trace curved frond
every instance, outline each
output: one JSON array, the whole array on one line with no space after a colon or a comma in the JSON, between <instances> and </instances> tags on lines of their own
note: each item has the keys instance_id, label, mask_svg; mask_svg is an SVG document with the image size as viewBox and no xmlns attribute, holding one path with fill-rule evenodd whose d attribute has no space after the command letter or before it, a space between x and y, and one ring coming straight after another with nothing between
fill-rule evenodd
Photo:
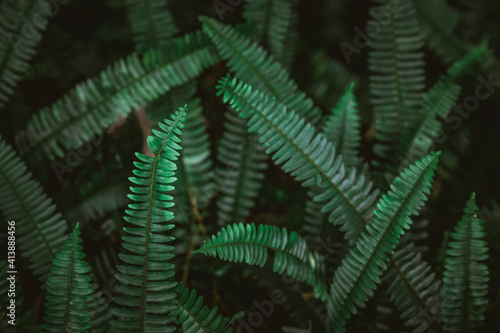
<instances>
[{"instance_id":1,"label":"curved frond","mask_svg":"<svg viewBox=\"0 0 500 333\"><path fill-rule=\"evenodd\" d=\"M203 304L203 297L197 295L197 291L195 289L183 288L182 283L180 283L177 288L178 297L174 300L179 308L172 313L177 317L176 324L181 326L180 332L201 333L232 333L233 331L232 327L228 327L231 319L218 314L218 309L215 307L211 309L207 306Z\"/></svg>"},{"instance_id":2,"label":"curved frond","mask_svg":"<svg viewBox=\"0 0 500 333\"><path fill-rule=\"evenodd\" d=\"M200 253L236 263L243 262L250 265L263 266L268 262L268 250L274 253L273 271L279 274L286 273L290 276L300 281L304 281L314 287L315 297L325 300L326 294L326 286L324 281L316 275L315 269L316 265L314 256L308 249L305 241L295 232L288 233L287 229L269 225L261 225L257 228L253 223L249 224L237 223L223 228L217 235L205 241L200 248L192 253Z\"/></svg>"},{"instance_id":3,"label":"curved frond","mask_svg":"<svg viewBox=\"0 0 500 333\"><path fill-rule=\"evenodd\" d=\"M371 38L369 42L371 49L369 53L369 69L373 73L370 77L370 91L372 96L371 101L374 107L375 123L375 137L379 142L374 148L375 154L384 159L390 159L393 147L398 138L404 130L411 126L413 121L418 118L421 113L418 109L421 103L425 86L424 63L422 48L423 41L415 15L415 11L411 0L394 1L390 0L373 0L380 5L371 9L371 15L376 19L377 13L384 12L389 16L389 22L379 23L375 20L371 22L379 27L378 33Z\"/></svg>"},{"instance_id":4,"label":"curved frond","mask_svg":"<svg viewBox=\"0 0 500 333\"><path fill-rule=\"evenodd\" d=\"M131 27L134 39L135 49L136 53L142 53L155 46L164 46L178 31L171 13L167 6L167 0L126 0L125 2L129 9Z\"/></svg>"},{"instance_id":5,"label":"curved frond","mask_svg":"<svg viewBox=\"0 0 500 333\"><path fill-rule=\"evenodd\" d=\"M262 92L274 97L277 101L285 105L287 109L295 110L300 115L311 120L317 120L321 113L321 111L313 105L313 101L307 97L305 93L300 91L288 72L260 46L249 38L241 34L229 25L225 25L211 18L202 17L200 19L203 25L203 29L212 40L216 46L222 58L228 61L228 66L240 78Z\"/></svg>"},{"instance_id":6,"label":"curved frond","mask_svg":"<svg viewBox=\"0 0 500 333\"><path fill-rule=\"evenodd\" d=\"M247 121L240 118L234 110L230 109L225 113L226 119L221 140L218 146L218 152L217 159L223 166L217 169L217 171L220 193L217 200L217 207L218 225L225 226L230 223L241 222L250 215L250 211L255 205L258 193L262 186L265 177L264 172L268 167L267 160L267 156L259 143L256 135L248 133L246 129L247 125Z\"/></svg>"},{"instance_id":7,"label":"curved frond","mask_svg":"<svg viewBox=\"0 0 500 333\"><path fill-rule=\"evenodd\" d=\"M372 183L366 180L365 176L359 176L354 168L347 170L340 155L336 155L335 148L322 134L315 135L315 130L313 126L307 123L292 111L287 112L286 107L272 98L257 91L252 91L252 87L232 79L223 79L218 89L218 94L223 96L223 100L237 110L242 118L248 118L248 129L250 133L256 132L259 136L260 143L267 149L266 153L272 156L273 162L299 181L303 182L303 186L313 187L318 186L323 189L323 193L315 197L315 201L325 202L321 211L329 214L329 221L341 225L341 230L346 232L346 237L351 240L356 240L368 222L373 217L372 208L379 192L372 189Z\"/></svg>"},{"instance_id":8,"label":"curved frond","mask_svg":"<svg viewBox=\"0 0 500 333\"><path fill-rule=\"evenodd\" d=\"M61 214L56 212L56 208L51 199L47 197L39 183L32 179L32 174L27 171L27 166L7 143L0 136L0 208L7 217L16 221L16 230L17 244L23 257L28 259L34 274L44 281L49 273L51 259L53 259L66 238L67 225Z\"/></svg>"},{"instance_id":9,"label":"curved frond","mask_svg":"<svg viewBox=\"0 0 500 333\"><path fill-rule=\"evenodd\" d=\"M32 22L43 13L51 13L49 2L37 0L5 0L1 2L0 39L0 108L6 104L13 93L17 85L27 71L29 66L29 62L36 53L35 49L42 38L42 32L47 28L48 19L36 19L36 27Z\"/></svg>"},{"instance_id":10,"label":"curved frond","mask_svg":"<svg viewBox=\"0 0 500 333\"><path fill-rule=\"evenodd\" d=\"M489 303L486 297L489 278L489 269L483 262L488 258L488 245L485 239L486 234L483 222L477 215L478 209L474 192L464 208L464 215L450 234L451 239L446 252L445 265L443 276L444 289L443 294L444 299L443 320L445 324L445 330L449 332L472 332L483 324L485 307Z\"/></svg>"},{"instance_id":11,"label":"curved frond","mask_svg":"<svg viewBox=\"0 0 500 333\"><path fill-rule=\"evenodd\" d=\"M389 192L381 198L375 211L375 219L364 231L357 241L355 246L342 261L334 275L327 304L329 315L329 327L332 332L343 332L346 320L353 314L357 312L357 307L364 307L369 296L373 296L376 284L380 283L380 276L385 268L390 255L394 253L394 249L400 237L412 224L410 215L416 215L425 202L432 186L432 179L434 175L440 153L433 152L411 166L395 179Z\"/></svg>"},{"instance_id":12,"label":"curved frond","mask_svg":"<svg viewBox=\"0 0 500 333\"><path fill-rule=\"evenodd\" d=\"M181 131L183 127L185 108L181 108L171 115L172 119L159 123L160 130L153 130L153 135L148 137L148 145L155 157L150 157L136 152L139 161L135 162L134 176L129 180L136 185L130 188L132 194L128 195L132 202L124 218L129 224L123 228L126 235L122 237L122 252L118 255L124 264L117 266L118 272L115 276L118 281L116 289L119 294L113 298L114 302L121 307L114 307L112 311L115 318L111 323L114 329L124 332L147 332L152 331L173 332L175 317L170 313L177 308L174 303L176 283L173 279L174 275L174 265L170 262L174 256L173 247L167 244L175 238L166 234L175 226L169 222L175 217L169 210L173 205L172 196L166 194L173 189L172 183L176 180L174 176L176 167L173 161L177 161Z\"/></svg>"},{"instance_id":13,"label":"curved frond","mask_svg":"<svg viewBox=\"0 0 500 333\"><path fill-rule=\"evenodd\" d=\"M91 270L84 258L83 248L78 223L73 231L69 236L53 261L53 266L50 268L53 275L48 278L47 283L47 298L43 329L49 332L87 332L90 327L89 320L89 303L92 299L93 290L90 282L91 278L86 274Z\"/></svg>"},{"instance_id":14,"label":"curved frond","mask_svg":"<svg viewBox=\"0 0 500 333\"><path fill-rule=\"evenodd\" d=\"M97 134L102 134L104 129L117 120L118 115L126 116L131 110L149 103L174 87L181 85L200 74L202 70L215 63L218 59L215 53L211 50L210 42L201 32L197 31L171 41L167 46L150 50L143 55L141 60L135 53L118 61L102 72L99 76L78 85L61 99L50 107L46 107L32 117L27 126L17 137L17 143L23 155L43 152L49 159L64 156L64 149L77 148Z\"/></svg>"}]
</instances>

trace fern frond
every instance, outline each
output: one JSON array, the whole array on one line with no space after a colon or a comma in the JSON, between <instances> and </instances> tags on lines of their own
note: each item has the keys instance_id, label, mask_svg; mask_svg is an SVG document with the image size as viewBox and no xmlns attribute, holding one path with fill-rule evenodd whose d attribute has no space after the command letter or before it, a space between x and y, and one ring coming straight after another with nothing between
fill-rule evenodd
<instances>
[{"instance_id":1,"label":"fern frond","mask_svg":"<svg viewBox=\"0 0 500 333\"><path fill-rule=\"evenodd\" d=\"M432 272L432 268L426 261L422 260L422 254L417 252L413 243L410 243L396 251L391 260L394 263L390 267L386 275L387 280L391 282L387 290L398 309L401 313L401 318L406 320L406 326L416 326L413 332L419 332L423 331L432 332L437 332L440 327L436 326L440 320L436 305L440 303L439 299L441 283L439 279L436 279L436 273Z\"/></svg>"},{"instance_id":2,"label":"fern frond","mask_svg":"<svg viewBox=\"0 0 500 333\"><path fill-rule=\"evenodd\" d=\"M313 254L308 250L306 242L295 232L288 233L287 229L268 225L261 225L257 228L253 223L249 224L237 223L224 228L210 239L206 240L198 250L194 250L192 254L199 253L237 263L244 261L246 264L264 267L268 259L268 250L274 252L273 271L279 274L286 273L297 280L305 282L314 287L315 297L325 300L326 294L326 285L315 273L316 262Z\"/></svg>"},{"instance_id":3,"label":"fern frond","mask_svg":"<svg viewBox=\"0 0 500 333\"><path fill-rule=\"evenodd\" d=\"M341 265L337 270L334 275L327 304L329 315L329 326L333 332L342 332L346 321L352 314L357 312L356 307L364 307L366 302L376 288L376 284L380 283L380 276L386 267L386 263L392 253L401 235L413 224L409 216L416 215L425 202L432 186L432 181L440 153L431 153L407 169L394 181L390 191L380 199L375 212L375 219L364 231L353 248L342 261Z\"/></svg>"},{"instance_id":4,"label":"fern frond","mask_svg":"<svg viewBox=\"0 0 500 333\"><path fill-rule=\"evenodd\" d=\"M232 327L228 327L230 319L218 313L218 309L215 307L210 310L207 306L203 304L203 297L197 295L197 291L195 289L183 288L182 283L177 286L176 292L178 296L175 300L175 302L179 308L172 313L177 317L176 324L181 326L180 332L205 333L232 333L233 331Z\"/></svg>"},{"instance_id":5,"label":"fern frond","mask_svg":"<svg viewBox=\"0 0 500 333\"><path fill-rule=\"evenodd\" d=\"M50 268L50 260L53 259L66 238L66 221L62 219L61 214L56 213L56 208L51 199L47 197L39 183L32 179L32 174L27 171L27 166L7 143L0 136L0 210L11 219L16 221L16 232L17 242L22 256L29 260L34 275L39 276L41 282L45 280Z\"/></svg>"},{"instance_id":6,"label":"fern frond","mask_svg":"<svg viewBox=\"0 0 500 333\"><path fill-rule=\"evenodd\" d=\"M223 166L217 169L218 180L221 193L218 195L217 206L218 225L225 226L230 223L241 222L250 215L250 210L254 207L258 192L261 188L265 176L264 173L268 166L267 162L267 156L259 143L256 135L248 133L246 129L247 125L246 120L239 118L237 114L234 110L230 109L225 114L226 120L224 124L224 131L220 142L218 146L218 160Z\"/></svg>"},{"instance_id":7,"label":"fern frond","mask_svg":"<svg viewBox=\"0 0 500 333\"><path fill-rule=\"evenodd\" d=\"M113 307L113 313L116 319L111 322L114 329L126 332L141 332L152 331L171 332L175 329L172 324L175 319L170 313L177 308L174 303L176 282L173 281L174 265L170 262L174 255L172 246L168 245L174 238L165 234L175 226L168 223L175 217L168 209L173 206L172 197L166 193L173 189L172 183L176 180L174 171L176 167L173 161L177 159L181 132L183 127L185 108L181 108L171 115L171 119L159 124L161 130L154 130L153 135L148 137L148 145L155 157L150 157L136 152L139 161L135 162L134 177L129 178L136 186L130 188L133 193L128 196L132 201L124 218L129 224L124 230L126 234L122 239L123 251L119 256L124 265L117 265L118 272L115 276L119 282L116 287L119 295L114 297L114 302L121 307Z\"/></svg>"},{"instance_id":8,"label":"fern frond","mask_svg":"<svg viewBox=\"0 0 500 333\"><path fill-rule=\"evenodd\" d=\"M324 189L323 193L315 197L315 201L321 202L326 201L321 212L330 213L328 221L341 225L341 230L346 232L346 237L351 240L356 240L373 215L372 208L378 194L377 190L372 190L372 183L368 181L362 176L358 176L355 169L347 170L342 161L342 157L335 154L335 147L321 134L315 135L315 130L313 126L308 124L293 111L287 112L286 107L272 98L257 91L252 91L252 87L232 79L224 79L219 86L219 95L223 95L223 100L240 112L240 117L248 119L248 132L257 132L261 144L267 149L266 153L272 156L273 162L296 179L303 182L303 186L313 187L318 186Z\"/></svg>"},{"instance_id":9,"label":"fern frond","mask_svg":"<svg viewBox=\"0 0 500 333\"><path fill-rule=\"evenodd\" d=\"M282 0L252 0L244 3L244 8L243 17L249 22L256 26L256 40L263 46L268 49L275 59L281 59L283 55L285 38L290 26L292 14L292 5L290 1Z\"/></svg>"},{"instance_id":10,"label":"fern frond","mask_svg":"<svg viewBox=\"0 0 500 333\"><path fill-rule=\"evenodd\" d=\"M84 259L85 255L83 251L82 240L79 236L80 234L78 222L77 224L54 259L51 269L53 275L48 278L47 283L47 298L43 329L49 332L65 332L70 331L87 332L90 327L89 320L89 302L91 301L93 292L91 284L91 279L87 274L90 270L90 268Z\"/></svg>"},{"instance_id":11,"label":"fern frond","mask_svg":"<svg viewBox=\"0 0 500 333\"><path fill-rule=\"evenodd\" d=\"M166 47L152 49L144 54L141 60L135 53L118 61L102 72L99 76L78 85L61 99L50 107L46 107L32 117L27 126L17 137L17 143L23 154L36 154L41 151L50 159L63 156L65 149L77 148L97 134L101 134L105 128L115 121L119 115L126 116L130 111L150 102L173 87L181 85L200 74L202 70L213 64L217 61L217 55L211 50L210 42L201 32L201 30L170 41Z\"/></svg>"},{"instance_id":12,"label":"fern frond","mask_svg":"<svg viewBox=\"0 0 500 333\"><path fill-rule=\"evenodd\" d=\"M380 24L375 21L371 22L380 27L379 32L369 42L371 49L369 55L369 69L373 73L370 77L370 91L372 96L371 101L374 107L375 123L375 138L380 142L374 146L374 153L383 159L390 159L394 144L403 131L411 126L413 121L418 118L420 113L418 109L422 100L425 84L423 52L421 52L423 41L415 15L415 11L411 0L398 1L396 6L392 0L373 0L380 5L371 9L371 14L376 20L378 12L389 13L390 18L388 24Z\"/></svg>"},{"instance_id":13,"label":"fern frond","mask_svg":"<svg viewBox=\"0 0 500 333\"><path fill-rule=\"evenodd\" d=\"M166 45L169 40L178 33L178 29L175 24L171 13L167 6L167 0L126 0L125 3L129 8L131 29L133 33L135 49L136 53L142 53L153 47Z\"/></svg>"},{"instance_id":14,"label":"fern frond","mask_svg":"<svg viewBox=\"0 0 500 333\"><path fill-rule=\"evenodd\" d=\"M36 53L35 49L42 38L42 33L46 28L48 23L48 19L36 19L36 27L32 22L43 13L51 13L49 2L37 0L4 0L1 5L0 36L0 108L4 107L13 93L17 85L27 71L31 59Z\"/></svg>"},{"instance_id":15,"label":"fern frond","mask_svg":"<svg viewBox=\"0 0 500 333\"><path fill-rule=\"evenodd\" d=\"M277 101L283 104L289 109L295 110L298 114L311 120L317 120L321 113L321 111L313 105L313 101L307 97L305 93L300 91L294 81L290 78L290 74L271 56L260 46L249 38L241 34L230 26L221 23L211 18L202 17L200 20L203 25L203 29L212 40L219 52L222 59L227 60L229 68L240 78L262 92L274 97Z\"/></svg>"},{"instance_id":16,"label":"fern frond","mask_svg":"<svg viewBox=\"0 0 500 333\"><path fill-rule=\"evenodd\" d=\"M95 283L92 288L96 291L92 295L92 299L89 304L90 321L91 333L104 333L109 332L110 328L110 321L112 317L111 309L106 295L101 291L97 291L98 287Z\"/></svg>"},{"instance_id":17,"label":"fern frond","mask_svg":"<svg viewBox=\"0 0 500 333\"><path fill-rule=\"evenodd\" d=\"M486 297L489 278L489 271L487 266L482 262L488 258L488 244L484 239L486 234L483 222L477 215L478 209L474 192L465 206L463 217L450 235L452 240L448 244L445 261L445 270L443 276L444 289L443 294L444 299L443 320L445 324L445 330L451 332L472 332L483 324L485 307L489 303Z\"/></svg>"},{"instance_id":18,"label":"fern frond","mask_svg":"<svg viewBox=\"0 0 500 333\"><path fill-rule=\"evenodd\" d=\"M436 83L425 96L422 103L423 117L417 121L415 125L403 134L397 147L397 151L399 156L396 162L401 170L413 160L421 157L427 153L438 136L441 129L441 123L436 120L436 117L445 117L449 111L455 104L461 91L461 87L453 82L462 76L470 70L473 64L481 59L486 51L484 47L477 47L462 59L456 62L450 67L445 75L442 75Z\"/></svg>"},{"instance_id":19,"label":"fern frond","mask_svg":"<svg viewBox=\"0 0 500 333\"><path fill-rule=\"evenodd\" d=\"M354 84L352 83L341 98L336 107L332 109L322 129L322 133L332 142L336 149L337 153L342 155L345 166L355 166L360 162L359 149L361 141L360 125L360 118L356 98L353 92Z\"/></svg>"}]
</instances>

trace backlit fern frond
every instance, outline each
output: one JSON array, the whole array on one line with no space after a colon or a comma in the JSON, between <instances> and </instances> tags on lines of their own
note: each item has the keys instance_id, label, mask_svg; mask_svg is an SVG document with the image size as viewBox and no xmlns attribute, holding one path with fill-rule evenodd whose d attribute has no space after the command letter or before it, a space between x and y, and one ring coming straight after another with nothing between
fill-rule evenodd
<instances>
[{"instance_id":1,"label":"backlit fern frond","mask_svg":"<svg viewBox=\"0 0 500 333\"><path fill-rule=\"evenodd\" d=\"M172 196L166 194L173 189L172 183L176 180L174 176L176 167L173 161L177 161L181 131L184 122L185 108L181 108L168 119L159 124L160 130L153 130L153 135L148 137L148 145L154 155L152 158L136 152L139 161L135 162L134 177L129 178L136 186L130 188L132 194L128 195L132 202L124 218L128 223L124 228L125 234L122 244L123 249L119 256L123 263L117 266L118 273L114 276L119 282L116 286L118 295L113 298L116 305L112 311L115 318L111 323L114 329L124 332L173 332L175 317L170 313L176 309L175 296L174 265L170 262L174 256L173 247L167 244L175 238L166 233L175 227L170 222L174 217L169 208L173 207Z\"/></svg>"},{"instance_id":2,"label":"backlit fern frond","mask_svg":"<svg viewBox=\"0 0 500 333\"><path fill-rule=\"evenodd\" d=\"M67 226L60 213L56 213L56 208L51 199L47 197L39 183L32 179L32 174L27 171L27 167L11 147L0 136L0 208L8 218L16 221L16 232L17 244L22 256L29 260L32 273L44 281L49 273L51 259L53 259L66 238L66 232Z\"/></svg>"}]
</instances>

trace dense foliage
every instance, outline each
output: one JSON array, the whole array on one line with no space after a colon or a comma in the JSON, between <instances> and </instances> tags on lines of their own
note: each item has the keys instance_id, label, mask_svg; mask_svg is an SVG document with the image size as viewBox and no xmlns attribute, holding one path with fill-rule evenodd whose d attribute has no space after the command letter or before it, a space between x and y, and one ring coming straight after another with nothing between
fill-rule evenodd
<instances>
[{"instance_id":1,"label":"dense foliage","mask_svg":"<svg viewBox=\"0 0 500 333\"><path fill-rule=\"evenodd\" d=\"M0 238L0 330L20 332L460 332L496 332L500 316L500 217L499 132L500 80L498 5L495 1L395 0L330 1L266 0L108 0L89 3L82 0L1 0L0 13Z\"/></svg>"}]
</instances>

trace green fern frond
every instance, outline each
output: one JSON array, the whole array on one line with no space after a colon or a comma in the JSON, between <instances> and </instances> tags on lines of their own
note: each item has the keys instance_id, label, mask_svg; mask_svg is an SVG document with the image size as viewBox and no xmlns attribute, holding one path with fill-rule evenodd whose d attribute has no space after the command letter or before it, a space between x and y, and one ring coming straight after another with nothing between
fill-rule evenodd
<instances>
[{"instance_id":1,"label":"green fern frond","mask_svg":"<svg viewBox=\"0 0 500 333\"><path fill-rule=\"evenodd\" d=\"M77 148L97 134L101 134L105 128L115 121L119 115L126 116L130 111L150 102L174 87L181 85L200 74L202 70L215 63L218 59L216 55L212 50L210 41L201 32L201 30L170 41L166 47L152 49L145 53L141 60L137 55L133 54L116 62L105 70L97 77L80 84L61 99L50 107L46 107L32 117L27 126L17 137L17 143L23 154L36 154L42 152L50 159L64 156L64 149Z\"/></svg>"},{"instance_id":2,"label":"green fern frond","mask_svg":"<svg viewBox=\"0 0 500 333\"><path fill-rule=\"evenodd\" d=\"M432 268L427 262L422 259L422 255L415 248L414 243L410 243L396 251L391 260L394 263L390 267L386 275L387 280L391 282L387 290L398 309L401 313L401 318L406 320L406 326L416 326L413 332L438 332L440 327L438 325L440 320L436 305L440 304L439 300L441 283L439 279L436 279L436 273L432 272Z\"/></svg>"},{"instance_id":3,"label":"green fern frond","mask_svg":"<svg viewBox=\"0 0 500 333\"><path fill-rule=\"evenodd\" d=\"M39 17L41 13L51 13L51 7L47 1L33 0L4 0L1 5L0 36L0 108L5 106L17 85L27 71L31 59L36 53L35 49L42 38L42 32L47 28L48 19L37 19L34 25L35 17Z\"/></svg>"},{"instance_id":4,"label":"green fern frond","mask_svg":"<svg viewBox=\"0 0 500 333\"><path fill-rule=\"evenodd\" d=\"M230 26L221 23L211 18L201 17L200 20L203 25L203 29L212 40L219 52L222 59L227 60L229 68L236 73L237 76L257 89L273 97L288 108L294 110L299 114L307 119L316 120L321 115L321 111L313 105L313 101L307 97L305 93L298 90L296 83L290 78L290 74L271 56L260 46L255 42L241 34Z\"/></svg>"},{"instance_id":5,"label":"green fern frond","mask_svg":"<svg viewBox=\"0 0 500 333\"><path fill-rule=\"evenodd\" d=\"M461 87L453 82L469 71L473 64L481 59L487 49L481 46L474 49L464 58L456 62L450 67L445 75L442 75L436 83L425 96L422 103L423 117L417 121L415 126L404 132L397 146L397 151L399 156L396 161L400 169L404 168L413 160L421 157L427 153L438 136L441 129L441 123L436 120L436 117L444 118L455 104L461 91Z\"/></svg>"},{"instance_id":6,"label":"green fern frond","mask_svg":"<svg viewBox=\"0 0 500 333\"><path fill-rule=\"evenodd\" d=\"M17 221L15 226L17 241L22 256L28 259L34 275L39 276L41 282L45 280L50 268L50 260L53 259L66 238L66 221L62 219L61 214L56 213L56 208L51 199L47 197L39 183L32 179L32 174L27 171L27 166L7 143L0 137L0 209L8 218Z\"/></svg>"},{"instance_id":7,"label":"green fern frond","mask_svg":"<svg viewBox=\"0 0 500 333\"><path fill-rule=\"evenodd\" d=\"M210 310L207 306L203 304L203 297L197 295L197 291L194 289L184 288L181 282L177 287L176 292L178 296L175 300L175 302L179 308L172 313L177 317L176 324L181 326L180 332L205 333L232 333L233 329L229 326L231 319L218 314L218 309L215 307Z\"/></svg>"},{"instance_id":8,"label":"green fern frond","mask_svg":"<svg viewBox=\"0 0 500 333\"><path fill-rule=\"evenodd\" d=\"M260 44L268 49L275 59L281 59L283 55L285 38L290 26L292 13L292 5L290 1L282 0L251 0L244 3L244 8L243 17L256 26L256 39Z\"/></svg>"},{"instance_id":9,"label":"green fern frond","mask_svg":"<svg viewBox=\"0 0 500 333\"><path fill-rule=\"evenodd\" d=\"M440 153L433 152L411 166L395 179L389 192L381 198L375 211L375 219L364 231L353 248L342 261L341 265L337 270L334 275L327 304L329 315L329 327L332 332L343 332L346 320L350 318L351 314L357 312L357 307L364 307L369 295L373 297L373 292L380 281L380 276L386 267L386 263L392 253L400 237L412 224L410 215L416 215L425 202L432 186L432 181Z\"/></svg>"},{"instance_id":10,"label":"green fern frond","mask_svg":"<svg viewBox=\"0 0 500 333\"><path fill-rule=\"evenodd\" d=\"M371 49L369 53L369 69L373 73L370 77L370 91L372 96L371 101L374 107L375 123L375 137L379 142L374 148L374 153L383 159L390 159L393 147L398 138L404 130L411 126L414 120L419 118L419 108L425 88L424 61L422 49L423 41L415 15L415 11L411 0L404 0L396 2L389 0L373 0L380 5L371 9L371 15L376 19L379 12L388 13L389 19L386 24L381 24L376 21L371 21L379 28L378 33L371 38L369 42Z\"/></svg>"},{"instance_id":11,"label":"green fern frond","mask_svg":"<svg viewBox=\"0 0 500 333\"><path fill-rule=\"evenodd\" d=\"M225 226L230 223L241 222L250 215L250 211L255 205L258 193L262 185L264 178L264 171L268 168L267 160L267 156L259 143L256 135L248 133L246 129L247 125L246 120L239 118L237 113L231 109L225 112L226 119L221 140L218 146L218 160L223 166L217 169L219 187L221 192L218 197L217 204L218 225Z\"/></svg>"},{"instance_id":12,"label":"green fern frond","mask_svg":"<svg viewBox=\"0 0 500 333\"><path fill-rule=\"evenodd\" d=\"M93 291L90 283L91 279L87 274L90 270L90 268L84 259L85 255L83 251L82 240L80 237L79 225L77 224L54 259L51 269L53 275L48 278L47 283L47 298L43 329L49 332L66 332L70 331L87 332L90 327L89 320L89 302L91 301Z\"/></svg>"},{"instance_id":13,"label":"green fern frond","mask_svg":"<svg viewBox=\"0 0 500 333\"><path fill-rule=\"evenodd\" d=\"M322 129L322 133L332 142L336 149L337 153L342 155L345 166L355 166L360 162L359 151L361 140L360 126L361 127L357 101L353 92L354 84L352 83L341 98L336 107L332 109Z\"/></svg>"},{"instance_id":14,"label":"green fern frond","mask_svg":"<svg viewBox=\"0 0 500 333\"><path fill-rule=\"evenodd\" d=\"M355 169L346 170L341 156L335 154L335 148L321 133L315 136L315 130L313 126L307 123L292 111L287 111L285 106L274 99L253 90L251 86L226 78L220 82L218 95L223 95L224 101L240 112L240 117L248 119L248 129L250 133L256 132L259 136L260 143L267 149L266 153L272 156L273 162L299 181L303 182L303 186L313 187L318 186L324 189L323 193L315 197L315 201L322 202L326 201L321 211L330 213L329 221L342 226L341 230L346 232L347 239L354 240L360 235L365 226L373 216L372 207L378 195L378 191L372 189L372 183L366 180L364 176L359 176Z\"/></svg>"},{"instance_id":15,"label":"green fern frond","mask_svg":"<svg viewBox=\"0 0 500 333\"><path fill-rule=\"evenodd\" d=\"M132 201L124 218L129 224L124 230L126 234L123 238L122 246L124 251L118 255L124 264L117 266L118 273L114 276L119 282L116 287L119 295L114 297L114 302L121 307L113 307L113 313L116 319L111 322L114 329L126 332L139 332L154 331L171 332L175 329L172 324L175 319L170 312L176 309L174 301L175 296L174 265L170 262L174 255L172 246L166 245L174 239L165 233L175 227L169 223L175 216L168 209L173 206L172 197L166 193L173 189L172 183L176 180L174 171L176 167L173 161L177 160L181 131L184 126L186 108L181 108L171 115L171 119L159 124L161 130L153 130L153 135L148 137L147 143L155 157L149 157L139 153L135 153L139 161L135 162L134 177L129 178L136 186L130 188L133 193L128 196Z\"/></svg>"},{"instance_id":16,"label":"green fern frond","mask_svg":"<svg viewBox=\"0 0 500 333\"><path fill-rule=\"evenodd\" d=\"M264 267L268 259L268 250L274 252L273 271L279 274L286 273L290 276L300 281L304 281L314 287L315 296L323 300L326 299L326 284L316 274L315 270L316 264L313 254L308 250L306 242L295 232L288 233L287 229L268 225L261 225L257 228L253 223L249 224L237 223L224 228L210 239L206 240L198 250L194 250L192 254L199 253L237 263L244 261L246 264Z\"/></svg>"},{"instance_id":17,"label":"green fern frond","mask_svg":"<svg viewBox=\"0 0 500 333\"><path fill-rule=\"evenodd\" d=\"M90 323L92 333L104 333L109 332L110 328L110 321L112 317L111 309L106 295L101 291L97 291L98 287L95 283L92 287L95 291L92 295L92 299L89 303Z\"/></svg>"},{"instance_id":18,"label":"green fern frond","mask_svg":"<svg viewBox=\"0 0 500 333\"><path fill-rule=\"evenodd\" d=\"M488 244L484 239L486 234L483 222L477 215L478 209L474 192L465 206L463 217L450 235L452 240L448 244L445 261L445 270L443 276L444 289L443 294L444 299L443 320L445 324L445 330L451 332L472 332L483 324L485 307L489 303L486 297L489 278L489 271L487 266L482 262L488 258Z\"/></svg>"},{"instance_id":19,"label":"green fern frond","mask_svg":"<svg viewBox=\"0 0 500 333\"><path fill-rule=\"evenodd\" d=\"M130 15L130 23L134 38L135 50L138 53L142 53L153 47L166 45L169 40L178 33L178 29L175 24L173 17L170 11L167 7L167 0L126 0L125 2L129 9Z\"/></svg>"}]
</instances>

